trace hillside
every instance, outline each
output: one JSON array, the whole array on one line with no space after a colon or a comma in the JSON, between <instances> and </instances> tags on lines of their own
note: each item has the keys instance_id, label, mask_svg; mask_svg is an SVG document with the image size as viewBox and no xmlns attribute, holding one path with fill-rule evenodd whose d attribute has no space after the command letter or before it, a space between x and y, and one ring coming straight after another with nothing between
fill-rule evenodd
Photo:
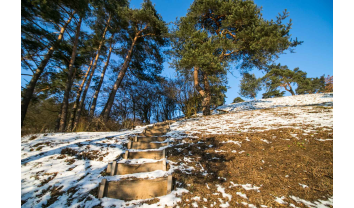
<instances>
[{"instance_id":1,"label":"hillside","mask_svg":"<svg viewBox=\"0 0 354 208\"><path fill-rule=\"evenodd\" d=\"M142 132L148 126L141 126L133 130L109 132L51 133L25 136L21 140L21 197L22 207L161 207L169 206L182 207L333 207L333 94L311 94L277 98L265 99L221 106L215 115L180 120L170 125L171 131L167 133L165 142L170 142L166 150L168 166L167 171L158 170L153 172L108 176L104 173L108 163L117 160L124 162L122 156L129 141L128 136ZM126 201L108 198L97 199L98 186L104 176L108 180L125 180L129 178L158 178L169 174L173 174L174 186L171 194L149 200L140 200ZM135 159L129 163L143 163L143 159Z\"/></svg>"}]
</instances>

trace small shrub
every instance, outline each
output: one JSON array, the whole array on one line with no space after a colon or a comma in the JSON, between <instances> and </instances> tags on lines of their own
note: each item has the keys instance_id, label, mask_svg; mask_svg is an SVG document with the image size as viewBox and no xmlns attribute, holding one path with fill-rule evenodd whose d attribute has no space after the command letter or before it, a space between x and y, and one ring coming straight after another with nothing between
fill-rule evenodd
<instances>
[{"instance_id":1,"label":"small shrub","mask_svg":"<svg viewBox=\"0 0 354 208\"><path fill-rule=\"evenodd\" d=\"M244 100L240 97L238 97L234 99L233 102L233 103L237 103L244 102Z\"/></svg>"}]
</instances>

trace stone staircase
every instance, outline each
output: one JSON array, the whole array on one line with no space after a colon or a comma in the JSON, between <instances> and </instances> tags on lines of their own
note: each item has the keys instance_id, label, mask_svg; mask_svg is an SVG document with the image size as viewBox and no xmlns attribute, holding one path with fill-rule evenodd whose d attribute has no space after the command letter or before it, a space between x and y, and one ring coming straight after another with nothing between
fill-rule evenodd
<instances>
[{"instance_id":1,"label":"stone staircase","mask_svg":"<svg viewBox=\"0 0 354 208\"><path fill-rule=\"evenodd\" d=\"M137 173L150 172L158 170L167 171L167 162L165 154L165 149L158 149L160 148L167 147L170 143L160 143L167 139L167 137L160 137L166 134L170 129L169 124L170 126L171 121L166 121L168 122L159 123L145 129L143 133L140 133L131 138L129 143L127 145L127 149L124 155L124 161L114 161L107 165L106 173L111 176L118 175L132 174ZM115 181L108 181L105 177L101 182L99 186L98 198L102 198L105 197L126 200L147 199L162 196L170 193L172 189L172 175L153 179L127 179ZM131 160L135 161L141 159L152 159L154 162L146 162L132 163Z\"/></svg>"}]
</instances>

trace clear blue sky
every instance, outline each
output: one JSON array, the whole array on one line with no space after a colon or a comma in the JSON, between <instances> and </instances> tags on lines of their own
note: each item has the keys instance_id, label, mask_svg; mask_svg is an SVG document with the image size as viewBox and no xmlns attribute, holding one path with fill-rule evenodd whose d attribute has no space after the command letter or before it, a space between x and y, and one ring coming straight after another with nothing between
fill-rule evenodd
<instances>
[{"instance_id":1,"label":"clear blue sky","mask_svg":"<svg viewBox=\"0 0 354 208\"><path fill-rule=\"evenodd\" d=\"M318 77L322 75L333 75L333 0L255 0L256 5L263 7L262 13L265 19L273 19L286 8L289 13L293 23L291 33L293 38L297 38L305 43L295 48L295 53L287 53L280 56L276 63L280 63L287 66L291 69L298 67L302 70L307 72L308 77ZM157 10L166 22L171 22L175 21L177 17L185 16L190 5L194 1L190 0L151 0L155 5ZM234 98L238 96L240 78L240 74L235 68L232 72L237 78L229 74L228 79L230 89L228 89L226 103L231 103ZM169 69L169 64L165 61L163 75L169 77L175 77L174 69ZM131 0L131 7L139 8L143 0ZM250 73L254 73L258 77L264 76L261 72L255 69ZM261 98L263 92L259 92L257 99ZM291 93L285 93L286 97Z\"/></svg>"},{"instance_id":2,"label":"clear blue sky","mask_svg":"<svg viewBox=\"0 0 354 208\"><path fill-rule=\"evenodd\" d=\"M286 8L289 12L293 23L291 33L293 38L297 38L305 43L295 48L295 53L282 54L276 62L287 66L291 69L298 67L302 70L307 72L309 77L318 77L322 75L333 75L333 0L255 0L256 5L263 7L262 13L265 19L273 19ZM155 5L157 10L166 22L174 22L177 17L185 16L190 5L194 1L190 0L151 0ZM228 84L229 88L226 94L226 104L231 103L234 98L239 96L240 73L235 69L232 70L233 75L228 74ZM164 70L162 75L171 78L175 77L175 70L169 67L168 60L164 64ZM139 8L143 0L131 0L131 7ZM258 77L263 76L262 72L256 69L250 73L254 73ZM29 80L28 76L21 76L22 86L26 84L23 80ZM257 99L261 99L263 91L257 94ZM286 96L291 95L287 91ZM29 73L27 72L22 70L22 73Z\"/></svg>"}]
</instances>

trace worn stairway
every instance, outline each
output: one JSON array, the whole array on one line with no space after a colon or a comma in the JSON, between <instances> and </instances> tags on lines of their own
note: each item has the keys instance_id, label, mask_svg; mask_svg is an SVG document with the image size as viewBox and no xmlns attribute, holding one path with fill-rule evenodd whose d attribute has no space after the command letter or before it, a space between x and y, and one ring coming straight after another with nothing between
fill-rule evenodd
<instances>
[{"instance_id":1,"label":"worn stairway","mask_svg":"<svg viewBox=\"0 0 354 208\"><path fill-rule=\"evenodd\" d=\"M158 149L160 148L167 147L170 143L161 143L167 139L167 137L160 137L165 134L170 130L169 126L170 122L163 122L150 127L146 128L143 133L138 134L130 139L130 141L127 145L127 149L124 155L124 160L120 161L114 161L107 165L106 173L111 176L118 175L132 174L146 172L150 172L158 170L167 171L167 166L165 153L165 149ZM99 189L98 198L108 197L109 198L114 198L124 200L147 199L162 196L170 193L172 189L172 174L167 177L163 177L152 179L137 179L127 180L109 181L105 178L100 182ZM131 160L136 161L140 159L150 159L155 160L152 162L131 163Z\"/></svg>"}]
</instances>

